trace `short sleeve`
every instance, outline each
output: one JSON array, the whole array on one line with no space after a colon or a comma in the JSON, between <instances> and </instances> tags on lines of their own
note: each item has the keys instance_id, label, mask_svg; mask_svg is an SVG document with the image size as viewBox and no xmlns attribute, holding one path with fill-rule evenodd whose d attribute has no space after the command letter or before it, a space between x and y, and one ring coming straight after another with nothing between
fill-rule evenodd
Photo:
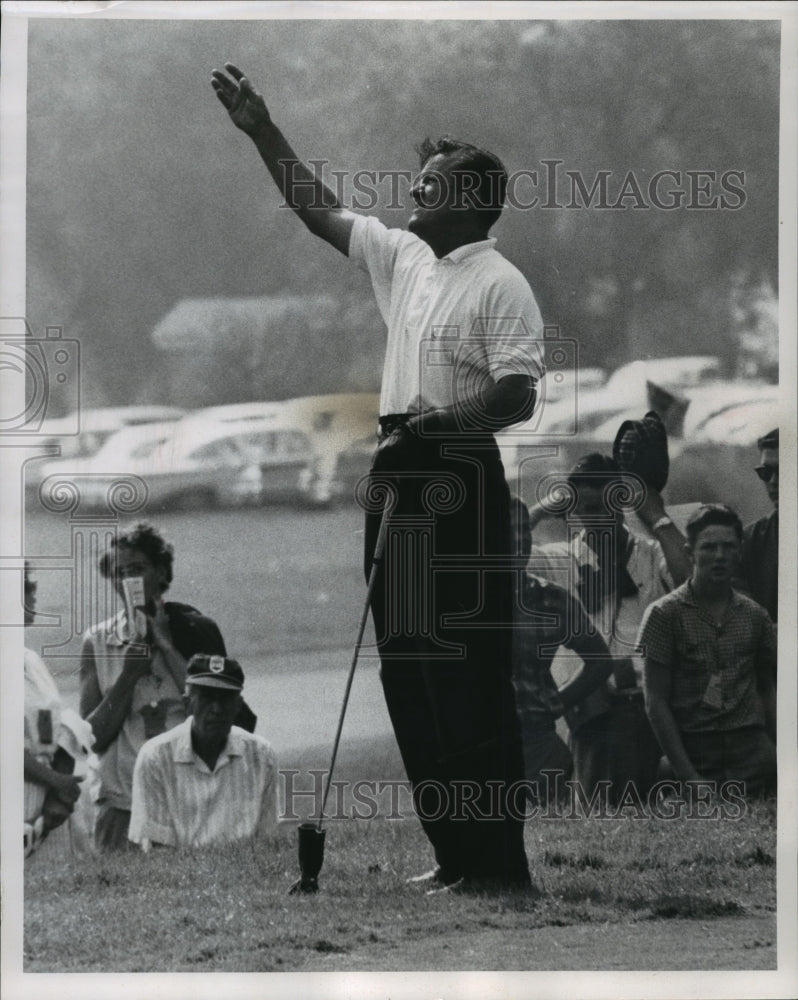
<instances>
[{"instance_id":1,"label":"short sleeve","mask_svg":"<svg viewBox=\"0 0 798 1000\"><path fill-rule=\"evenodd\" d=\"M758 662L765 668L766 672L775 678L777 666L777 627L771 619L766 610L757 605L756 609L760 616L761 627L757 655Z\"/></svg>"},{"instance_id":2,"label":"short sleeve","mask_svg":"<svg viewBox=\"0 0 798 1000\"><path fill-rule=\"evenodd\" d=\"M540 311L531 288L521 272L508 262L503 261L503 270L488 292L487 314L477 321L485 346L490 374L494 381L510 375L524 375L538 382L546 372L542 346L543 323Z\"/></svg>"},{"instance_id":3,"label":"short sleeve","mask_svg":"<svg viewBox=\"0 0 798 1000\"><path fill-rule=\"evenodd\" d=\"M642 648L643 656L665 666L671 666L675 656L675 638L672 627L671 617L658 600L650 605L646 610L643 617L638 635L637 644Z\"/></svg>"},{"instance_id":4,"label":"short sleeve","mask_svg":"<svg viewBox=\"0 0 798 1000\"><path fill-rule=\"evenodd\" d=\"M170 816L165 784L161 771L157 754L145 744L138 755L134 770L130 827L128 837L132 841L141 845L144 840L176 847L177 838Z\"/></svg>"},{"instance_id":5,"label":"short sleeve","mask_svg":"<svg viewBox=\"0 0 798 1000\"><path fill-rule=\"evenodd\" d=\"M381 314L387 322L390 310L391 292L394 271L399 254L403 248L420 242L417 237L403 230L387 227L374 216L360 216L356 218L351 230L348 256L353 263L369 275Z\"/></svg>"},{"instance_id":6,"label":"short sleeve","mask_svg":"<svg viewBox=\"0 0 798 1000\"><path fill-rule=\"evenodd\" d=\"M627 567L635 582L648 596L648 603L669 592L674 589L674 582L668 567L664 551L658 540L636 534Z\"/></svg>"}]
</instances>

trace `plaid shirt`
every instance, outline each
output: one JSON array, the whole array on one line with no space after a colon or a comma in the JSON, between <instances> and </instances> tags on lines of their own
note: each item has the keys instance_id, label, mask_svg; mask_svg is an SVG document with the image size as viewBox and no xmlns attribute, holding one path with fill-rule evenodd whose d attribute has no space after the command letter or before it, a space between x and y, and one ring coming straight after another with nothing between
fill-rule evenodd
<instances>
[{"instance_id":1,"label":"plaid shirt","mask_svg":"<svg viewBox=\"0 0 798 1000\"><path fill-rule=\"evenodd\" d=\"M654 603L647 610L642 622L638 641L645 649L646 657L669 669L672 676L670 704L676 722L682 732L727 731L747 726L764 724L764 712L757 688L757 680L762 670L768 676L775 674L776 630L766 611L754 601L734 590L723 622L720 626L696 603L689 581Z\"/></svg>"}]
</instances>

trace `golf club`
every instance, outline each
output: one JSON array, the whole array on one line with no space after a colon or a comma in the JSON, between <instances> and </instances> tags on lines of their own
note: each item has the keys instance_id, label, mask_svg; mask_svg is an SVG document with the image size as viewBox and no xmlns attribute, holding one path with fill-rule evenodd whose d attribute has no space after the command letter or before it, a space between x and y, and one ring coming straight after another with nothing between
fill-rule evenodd
<instances>
[{"instance_id":1,"label":"golf club","mask_svg":"<svg viewBox=\"0 0 798 1000\"><path fill-rule=\"evenodd\" d=\"M289 894L301 893L314 893L318 891L318 875L323 864L325 835L326 831L322 828L326 803L330 789L344 720L369 611L372 597L385 547L389 517L389 501L383 510L371 565L365 600L337 727L318 823L312 822L301 823L298 828L298 849L301 878L290 887Z\"/></svg>"}]
</instances>

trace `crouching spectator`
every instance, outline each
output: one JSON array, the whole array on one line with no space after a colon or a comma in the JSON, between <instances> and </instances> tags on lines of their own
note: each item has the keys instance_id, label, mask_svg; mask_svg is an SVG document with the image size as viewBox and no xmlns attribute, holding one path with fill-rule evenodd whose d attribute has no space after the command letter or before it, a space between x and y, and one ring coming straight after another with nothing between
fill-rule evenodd
<instances>
[{"instance_id":1,"label":"crouching spectator","mask_svg":"<svg viewBox=\"0 0 798 1000\"><path fill-rule=\"evenodd\" d=\"M513 683L522 733L526 781L530 782L530 798L542 807L564 795L564 782L572 777L573 763L571 752L556 731L556 719L564 715L573 723L573 713L586 697L600 700L604 712L607 708L604 686L612 671L613 662L605 641L592 626L580 601L563 588L519 569L516 581L513 629ZM520 557L528 562L532 541L528 508L517 498L511 509ZM551 673L553 658L560 646L584 661L577 673L559 691Z\"/></svg>"},{"instance_id":2,"label":"crouching spectator","mask_svg":"<svg viewBox=\"0 0 798 1000\"><path fill-rule=\"evenodd\" d=\"M240 665L234 660L220 656L200 654L191 658L186 673L186 698L189 716L182 724L145 742L138 754L134 771L129 839L148 851L153 844L184 848L201 847L222 842L258 839L274 830L276 823L276 764L271 745L261 737L232 725L241 707L244 676Z\"/></svg>"},{"instance_id":3,"label":"crouching spectator","mask_svg":"<svg viewBox=\"0 0 798 1000\"><path fill-rule=\"evenodd\" d=\"M55 681L40 656L31 649L24 648L24 853L27 858L48 834L69 820L80 797L82 776L75 773L76 761L85 762L93 741L91 727L73 711L63 706ZM27 561L24 570L24 620L26 627L32 625L35 615L37 582Z\"/></svg>"},{"instance_id":4,"label":"crouching spectator","mask_svg":"<svg viewBox=\"0 0 798 1000\"><path fill-rule=\"evenodd\" d=\"M644 685L647 714L670 768L663 773L684 782L733 780L744 782L748 795L772 790L776 775L776 714L775 687L776 629L762 606L732 588L732 578L738 563L743 532L739 516L724 504L703 505L689 520L686 528L693 569L690 578L674 591L651 604L642 622L639 641L645 650Z\"/></svg>"}]
</instances>

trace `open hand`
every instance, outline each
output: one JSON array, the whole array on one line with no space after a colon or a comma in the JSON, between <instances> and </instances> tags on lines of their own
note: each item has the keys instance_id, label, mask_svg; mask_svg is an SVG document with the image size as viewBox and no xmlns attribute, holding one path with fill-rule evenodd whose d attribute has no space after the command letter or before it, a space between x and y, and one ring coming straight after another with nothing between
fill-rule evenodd
<instances>
[{"instance_id":1,"label":"open hand","mask_svg":"<svg viewBox=\"0 0 798 1000\"><path fill-rule=\"evenodd\" d=\"M263 99L253 88L241 70L231 63L225 63L227 73L214 69L211 82L217 96L228 112L233 123L248 135L254 136L260 128L271 123L270 115Z\"/></svg>"}]
</instances>

